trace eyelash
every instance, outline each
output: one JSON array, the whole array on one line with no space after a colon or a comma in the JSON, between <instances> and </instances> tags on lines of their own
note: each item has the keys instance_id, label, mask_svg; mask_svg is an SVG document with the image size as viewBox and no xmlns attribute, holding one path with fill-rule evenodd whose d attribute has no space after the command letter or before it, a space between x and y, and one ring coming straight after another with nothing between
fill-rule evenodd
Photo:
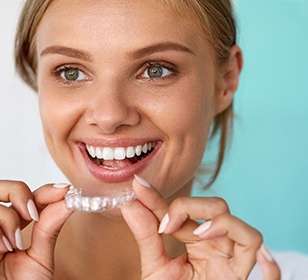
<instances>
[{"instance_id":1,"label":"eyelash","mask_svg":"<svg viewBox=\"0 0 308 280\"><path fill-rule=\"evenodd\" d=\"M172 64L166 62L160 61L151 61L153 62L148 62L143 65L141 74L138 74L137 78L141 79L145 79L149 81L154 81L163 80L168 78L177 74L177 70L175 66ZM143 77L143 76L149 69L150 68L155 66L159 66L165 69L171 73L167 75L166 76L153 78L149 77Z\"/></svg>"},{"instance_id":2,"label":"eyelash","mask_svg":"<svg viewBox=\"0 0 308 280\"><path fill-rule=\"evenodd\" d=\"M79 83L82 82L90 80L92 78L88 75L87 75L85 70L79 65L62 65L58 67L51 73L56 77L56 79L62 83L67 84L73 84L79 82ZM68 80L61 76L64 74L64 71L68 71L69 70L77 70L87 77L86 79L78 80Z\"/></svg>"},{"instance_id":3,"label":"eyelash","mask_svg":"<svg viewBox=\"0 0 308 280\"><path fill-rule=\"evenodd\" d=\"M177 72L176 67L172 64L166 62L160 61L150 61L152 62L146 62L142 67L142 69L141 74L136 75L138 79L144 79L148 81L154 81L163 80L168 78L177 74ZM69 65L62 65L56 68L52 73L56 78L58 81L64 84L68 84L68 85L82 82L90 80L92 78L88 75L87 75L85 70L79 65L71 65L67 64ZM171 73L164 76L158 77L143 77L144 74L152 67L156 67L154 66L159 66L170 72ZM77 80L68 80L61 76L65 73L63 72L70 70L77 70L83 73L83 75L87 76L88 78L87 79Z\"/></svg>"}]
</instances>

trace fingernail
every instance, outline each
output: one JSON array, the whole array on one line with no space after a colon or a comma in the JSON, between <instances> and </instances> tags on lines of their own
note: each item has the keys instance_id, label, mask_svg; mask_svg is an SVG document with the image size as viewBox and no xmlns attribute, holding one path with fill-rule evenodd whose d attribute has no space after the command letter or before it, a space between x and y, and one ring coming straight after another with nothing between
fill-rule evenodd
<instances>
[{"instance_id":1,"label":"fingernail","mask_svg":"<svg viewBox=\"0 0 308 280\"><path fill-rule=\"evenodd\" d=\"M273 258L271 253L267 247L263 244L261 246L261 251L263 255L269 262L273 261Z\"/></svg>"},{"instance_id":2,"label":"fingernail","mask_svg":"<svg viewBox=\"0 0 308 280\"><path fill-rule=\"evenodd\" d=\"M17 228L15 232L15 237L16 247L20 250L24 250L23 244L23 240L20 228Z\"/></svg>"},{"instance_id":3,"label":"fingernail","mask_svg":"<svg viewBox=\"0 0 308 280\"><path fill-rule=\"evenodd\" d=\"M37 209L33 200L31 199L30 199L27 204L28 211L30 215L30 216L34 221L38 221L39 219L39 215Z\"/></svg>"},{"instance_id":4,"label":"fingernail","mask_svg":"<svg viewBox=\"0 0 308 280\"><path fill-rule=\"evenodd\" d=\"M3 241L5 246L6 247L8 251L12 252L13 250L13 249L10 243L7 238L3 235L2 238Z\"/></svg>"},{"instance_id":5,"label":"fingernail","mask_svg":"<svg viewBox=\"0 0 308 280\"><path fill-rule=\"evenodd\" d=\"M134 176L137 181L143 186L149 188L151 188L151 186L146 180L135 174Z\"/></svg>"},{"instance_id":6,"label":"fingernail","mask_svg":"<svg viewBox=\"0 0 308 280\"><path fill-rule=\"evenodd\" d=\"M206 222L202 224L193 231L193 234L196 235L200 235L207 231L210 227L211 227L212 223L213 222L210 221Z\"/></svg>"},{"instance_id":7,"label":"fingernail","mask_svg":"<svg viewBox=\"0 0 308 280\"><path fill-rule=\"evenodd\" d=\"M163 218L160 224L158 231L159 234L162 234L166 229L169 222L169 216L167 212Z\"/></svg>"},{"instance_id":8,"label":"fingernail","mask_svg":"<svg viewBox=\"0 0 308 280\"><path fill-rule=\"evenodd\" d=\"M67 187L71 185L70 184L62 183L56 183L58 184L54 184L53 187L55 188L62 189Z\"/></svg>"}]
</instances>

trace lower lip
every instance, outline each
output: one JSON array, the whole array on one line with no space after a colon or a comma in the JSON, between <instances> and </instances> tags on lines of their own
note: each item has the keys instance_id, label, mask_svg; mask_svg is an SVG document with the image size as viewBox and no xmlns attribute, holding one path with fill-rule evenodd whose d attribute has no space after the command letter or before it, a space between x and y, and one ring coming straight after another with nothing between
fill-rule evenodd
<instances>
[{"instance_id":1,"label":"lower lip","mask_svg":"<svg viewBox=\"0 0 308 280\"><path fill-rule=\"evenodd\" d=\"M138 161L138 162L120 169L113 170L101 167L94 163L89 157L86 150L84 145L79 145L80 150L85 161L87 167L91 174L100 180L104 182L111 183L117 183L124 182L129 180L136 174L140 172L148 165L151 160L157 153L162 144L158 143L157 144L152 152L142 160Z\"/></svg>"}]
</instances>

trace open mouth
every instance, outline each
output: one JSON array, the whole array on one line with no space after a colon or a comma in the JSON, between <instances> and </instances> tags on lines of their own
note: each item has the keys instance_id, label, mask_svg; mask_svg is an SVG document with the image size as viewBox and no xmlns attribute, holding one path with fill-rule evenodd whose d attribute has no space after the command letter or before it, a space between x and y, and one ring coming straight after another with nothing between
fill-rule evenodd
<instances>
[{"instance_id":1,"label":"open mouth","mask_svg":"<svg viewBox=\"0 0 308 280\"><path fill-rule=\"evenodd\" d=\"M113 170L117 170L129 166L138 162L142 160L148 156L154 149L156 145L156 142L149 142L142 145L133 146L125 147L118 147L114 148L108 147L97 147L86 145L87 152L89 157L94 163L103 168Z\"/></svg>"}]
</instances>

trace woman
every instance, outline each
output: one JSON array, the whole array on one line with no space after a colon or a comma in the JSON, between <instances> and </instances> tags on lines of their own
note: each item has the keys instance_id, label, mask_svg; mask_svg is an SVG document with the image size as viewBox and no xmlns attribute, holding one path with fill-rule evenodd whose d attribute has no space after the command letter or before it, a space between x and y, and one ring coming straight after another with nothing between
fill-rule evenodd
<instances>
[{"instance_id":1,"label":"woman","mask_svg":"<svg viewBox=\"0 0 308 280\"><path fill-rule=\"evenodd\" d=\"M229 1L95 1L65 0L41 1L26 1L18 29L16 43L16 65L23 79L38 92L41 117L46 142L53 159L75 187L82 188L86 196L115 196L132 185L137 199L124 207L98 213L73 212L65 207L64 196L68 190L68 184L44 185L33 193L23 182L1 181L1 201L12 201L13 208L1 207L2 242L1 247L1 275L6 279L241 279L247 278L257 258L264 271L264 279L279 279L279 269L262 244L261 233L230 214L226 202L217 198L189 198L192 184L210 135L210 127L214 125L213 134L221 129L221 149L214 180L221 164L228 133L228 125L232 117L232 101L242 66L242 53L236 42L236 30ZM193 220L206 220L200 226Z\"/></svg>"}]
</instances>

